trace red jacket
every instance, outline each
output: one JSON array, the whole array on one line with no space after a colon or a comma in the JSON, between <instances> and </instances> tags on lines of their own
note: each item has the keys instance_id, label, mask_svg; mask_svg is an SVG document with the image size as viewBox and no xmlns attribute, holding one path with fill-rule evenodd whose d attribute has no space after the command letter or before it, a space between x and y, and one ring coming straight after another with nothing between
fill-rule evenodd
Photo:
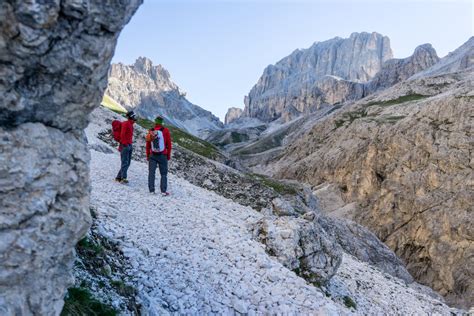
<instances>
[{"instance_id":1,"label":"red jacket","mask_svg":"<svg viewBox=\"0 0 474 316\"><path fill-rule=\"evenodd\" d=\"M154 130L159 130L163 128L162 133L163 133L165 148L163 152L164 155L166 155L168 160L170 160L172 148L172 142L170 133L168 128L162 126L157 124L156 126L155 124ZM148 160L151 154L151 142L147 141L146 144L146 154Z\"/></svg>"},{"instance_id":2,"label":"red jacket","mask_svg":"<svg viewBox=\"0 0 474 316\"><path fill-rule=\"evenodd\" d=\"M122 122L121 128L121 132L120 141L121 145L128 145L132 144L133 140L133 134L134 126L133 128L134 121L130 119L129 120Z\"/></svg>"}]
</instances>

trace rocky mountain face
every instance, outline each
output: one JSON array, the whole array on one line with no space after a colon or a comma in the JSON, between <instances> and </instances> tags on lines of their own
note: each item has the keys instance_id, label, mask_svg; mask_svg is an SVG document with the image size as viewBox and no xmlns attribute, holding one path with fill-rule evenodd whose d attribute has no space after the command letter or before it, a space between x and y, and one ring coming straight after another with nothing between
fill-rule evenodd
<instances>
[{"instance_id":1,"label":"rocky mountain face","mask_svg":"<svg viewBox=\"0 0 474 316\"><path fill-rule=\"evenodd\" d=\"M440 60L431 44L425 44L417 47L412 56L402 59L392 59L385 62L381 69L370 82L366 83L365 96L376 91L385 89L390 87L434 65Z\"/></svg>"},{"instance_id":2,"label":"rocky mountain face","mask_svg":"<svg viewBox=\"0 0 474 316\"><path fill-rule=\"evenodd\" d=\"M61 311L66 290L72 282L71 272L74 246L90 225L89 200L89 153L83 131L88 122L88 115L100 102L106 86L106 76L119 33L140 4L141 0L124 0L111 3L99 1L3 1L0 10L0 106L0 172L1 176L0 197L0 314L5 315L58 315Z\"/></svg>"},{"instance_id":3,"label":"rocky mountain face","mask_svg":"<svg viewBox=\"0 0 474 316\"><path fill-rule=\"evenodd\" d=\"M424 44L416 48L412 56L402 59L391 59L392 55L388 38L376 33L353 33L349 39L336 38L331 40L315 44L307 50L298 50L274 65L267 67L259 81L245 98L246 106L243 116L258 118L267 122L280 118L284 121L288 121L303 114L317 112L323 104L334 105L349 101L355 101L375 92L392 86L438 63L439 58L431 44ZM469 64L470 59L466 56L465 63Z\"/></svg>"},{"instance_id":4,"label":"rocky mountain face","mask_svg":"<svg viewBox=\"0 0 474 316\"><path fill-rule=\"evenodd\" d=\"M472 105L474 86L474 72L459 61L468 59L472 50L464 47L447 57L451 65L458 65L453 73L440 74L438 63L427 70L426 75L436 71L436 76L426 76L405 81L367 98L345 106L315 123L313 127L289 144L280 155L266 166L266 170L283 178L294 179L313 185L315 190L321 192L330 185L333 189L333 197L325 202L328 216L351 218L371 230L407 263L407 268L416 280L431 287L443 295L450 303L469 308L474 300L474 263L473 180L472 131L474 113ZM459 56L455 62L452 56ZM448 64L442 60L438 62Z\"/></svg>"},{"instance_id":5,"label":"rocky mountain face","mask_svg":"<svg viewBox=\"0 0 474 316\"><path fill-rule=\"evenodd\" d=\"M389 39L379 34L375 33L353 33L347 40L337 37L327 41L316 43L308 49L297 50L274 65L268 66L264 71L263 75L245 98L245 116L255 117L267 122L282 117L285 121L303 113L309 113L318 108L321 104L328 103L332 104L352 99L360 98L363 93L363 89L359 84L369 81L378 73L384 62L392 58L392 53Z\"/></svg>"},{"instance_id":6,"label":"rocky mountain face","mask_svg":"<svg viewBox=\"0 0 474 316\"><path fill-rule=\"evenodd\" d=\"M181 91L177 85L171 81L169 72L160 65L154 65L148 58L139 57L133 65L116 64L112 64L109 72L108 85L106 92L110 96L128 109L133 109L141 116L152 120L159 114L163 115L170 122L174 125L198 136L203 136L210 130L220 129L224 125L213 114L190 102L185 97L185 93Z\"/></svg>"},{"instance_id":7,"label":"rocky mountain face","mask_svg":"<svg viewBox=\"0 0 474 316\"><path fill-rule=\"evenodd\" d=\"M226 125L231 123L236 120L242 115L243 111L243 110L239 108L232 107L230 108L229 108L225 116L225 123Z\"/></svg>"}]
</instances>

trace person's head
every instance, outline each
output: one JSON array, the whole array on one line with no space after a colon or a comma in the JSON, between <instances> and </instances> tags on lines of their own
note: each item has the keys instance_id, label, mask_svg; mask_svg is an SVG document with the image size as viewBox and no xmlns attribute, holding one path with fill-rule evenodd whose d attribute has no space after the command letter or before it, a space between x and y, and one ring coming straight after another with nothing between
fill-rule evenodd
<instances>
[{"instance_id":1,"label":"person's head","mask_svg":"<svg viewBox=\"0 0 474 316\"><path fill-rule=\"evenodd\" d=\"M126 116L127 118L132 120L135 121L137 120L137 117L135 113L133 112L135 111L130 111L128 112L127 112Z\"/></svg>"},{"instance_id":2,"label":"person's head","mask_svg":"<svg viewBox=\"0 0 474 316\"><path fill-rule=\"evenodd\" d=\"M155 119L155 123L159 125L163 125L164 118L160 115L158 115Z\"/></svg>"}]
</instances>

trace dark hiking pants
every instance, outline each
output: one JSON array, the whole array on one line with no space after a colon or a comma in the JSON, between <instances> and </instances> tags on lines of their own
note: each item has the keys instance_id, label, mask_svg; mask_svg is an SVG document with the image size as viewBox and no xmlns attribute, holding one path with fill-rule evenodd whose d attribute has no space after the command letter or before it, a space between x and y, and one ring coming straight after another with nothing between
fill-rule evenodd
<instances>
[{"instance_id":1,"label":"dark hiking pants","mask_svg":"<svg viewBox=\"0 0 474 316\"><path fill-rule=\"evenodd\" d=\"M131 162L133 148L132 145L127 145L122 147L121 156L121 167L118 173L116 178L119 179L127 179L127 172Z\"/></svg>"},{"instance_id":2,"label":"dark hiking pants","mask_svg":"<svg viewBox=\"0 0 474 316\"><path fill-rule=\"evenodd\" d=\"M155 192L155 176L157 165L159 168L161 178L160 185L160 189L163 193L167 191L167 181L168 163L167 156L162 154L152 154L149 159L149 165L148 184L150 192Z\"/></svg>"}]
</instances>

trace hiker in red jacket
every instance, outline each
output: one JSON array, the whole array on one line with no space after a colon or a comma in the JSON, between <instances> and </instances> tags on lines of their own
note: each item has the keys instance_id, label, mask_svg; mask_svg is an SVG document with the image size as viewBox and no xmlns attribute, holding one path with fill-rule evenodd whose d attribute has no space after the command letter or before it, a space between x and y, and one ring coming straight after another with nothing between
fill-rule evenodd
<instances>
[{"instance_id":1,"label":"hiker in red jacket","mask_svg":"<svg viewBox=\"0 0 474 316\"><path fill-rule=\"evenodd\" d=\"M119 150L121 154L121 167L115 179L117 181L124 184L128 183L127 176L127 172L131 162L133 147L132 148L133 138L133 132L134 128L133 125L137 119L136 115L132 110L125 115L129 119L121 123L120 136L120 143Z\"/></svg>"},{"instance_id":2,"label":"hiker in red jacket","mask_svg":"<svg viewBox=\"0 0 474 316\"><path fill-rule=\"evenodd\" d=\"M161 194L164 196L168 196L167 187L167 182L168 162L171 157L172 143L169 129L163 126L163 116L157 116L155 120L155 127L150 130L146 137L146 151L147 159L149 162L148 184L150 193L155 194L155 176L157 165L158 165L161 177L160 186Z\"/></svg>"}]
</instances>

